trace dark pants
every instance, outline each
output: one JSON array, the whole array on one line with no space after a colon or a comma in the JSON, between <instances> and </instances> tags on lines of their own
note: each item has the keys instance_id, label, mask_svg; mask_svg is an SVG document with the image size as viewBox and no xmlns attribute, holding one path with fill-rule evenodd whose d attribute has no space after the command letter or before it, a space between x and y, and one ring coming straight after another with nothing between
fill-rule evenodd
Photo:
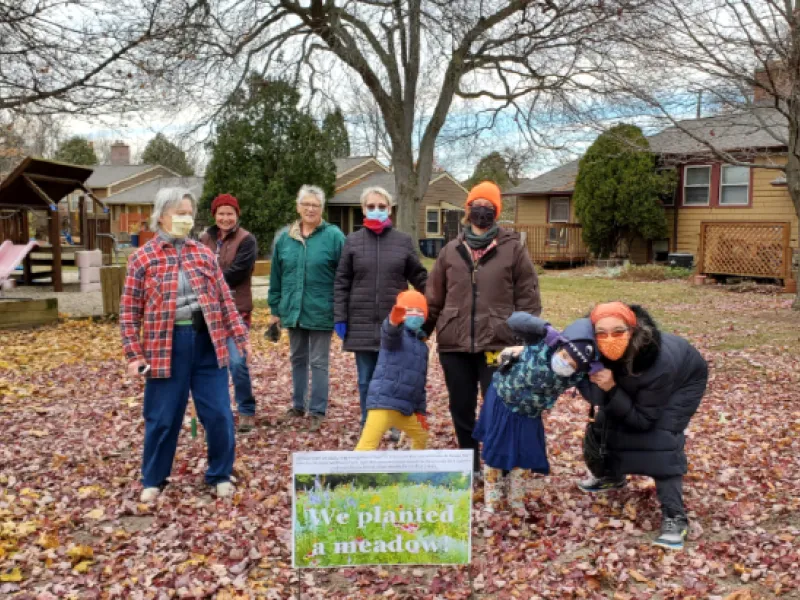
<instances>
[{"instance_id":1,"label":"dark pants","mask_svg":"<svg viewBox=\"0 0 800 600\"><path fill-rule=\"evenodd\" d=\"M661 504L662 516L671 518L680 517L686 518L685 510L683 505L682 492L682 476L678 475L673 477L663 478L654 478L658 498Z\"/></svg>"},{"instance_id":2,"label":"dark pants","mask_svg":"<svg viewBox=\"0 0 800 600\"><path fill-rule=\"evenodd\" d=\"M229 369L234 386L236 404L238 408L238 412L240 416L254 416L256 409L256 402L253 394L249 368L246 359L239 351L233 338L228 338L227 343L229 354Z\"/></svg>"},{"instance_id":3,"label":"dark pants","mask_svg":"<svg viewBox=\"0 0 800 600\"><path fill-rule=\"evenodd\" d=\"M361 416L360 425L363 430L367 415L366 401L370 382L373 376L378 360L379 352L375 351L356 351L355 356L357 371Z\"/></svg>"},{"instance_id":4,"label":"dark pants","mask_svg":"<svg viewBox=\"0 0 800 600\"><path fill-rule=\"evenodd\" d=\"M190 392L193 398L199 419L206 433L208 464L205 480L212 485L230 480L235 454L235 443L233 419L228 388L228 370L218 366L216 354L208 332L196 333L191 326L175 326L171 359L171 376L165 379L148 378L145 386L144 401L145 437L142 463L143 487L161 487L170 474Z\"/></svg>"},{"instance_id":5,"label":"dark pants","mask_svg":"<svg viewBox=\"0 0 800 600\"><path fill-rule=\"evenodd\" d=\"M478 389L479 385L484 397L489 386L496 367L488 364L485 353L469 353L448 352L440 354L440 361L444 374L449 397L449 407L458 443L461 449L474 449L474 471L480 471L480 465L479 444L472 436L476 420Z\"/></svg>"}]
</instances>

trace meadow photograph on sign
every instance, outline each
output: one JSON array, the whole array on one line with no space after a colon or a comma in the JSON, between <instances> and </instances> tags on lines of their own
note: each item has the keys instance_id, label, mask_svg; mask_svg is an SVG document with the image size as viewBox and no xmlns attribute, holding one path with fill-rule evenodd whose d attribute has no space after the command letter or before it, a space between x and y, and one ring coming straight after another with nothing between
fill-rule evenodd
<instances>
[{"instance_id":1,"label":"meadow photograph on sign","mask_svg":"<svg viewBox=\"0 0 800 600\"><path fill-rule=\"evenodd\" d=\"M381 564L467 564L470 559L470 540L471 474L467 472L425 472L409 473L309 474L294 475L294 563L296 567L330 567Z\"/></svg>"}]
</instances>

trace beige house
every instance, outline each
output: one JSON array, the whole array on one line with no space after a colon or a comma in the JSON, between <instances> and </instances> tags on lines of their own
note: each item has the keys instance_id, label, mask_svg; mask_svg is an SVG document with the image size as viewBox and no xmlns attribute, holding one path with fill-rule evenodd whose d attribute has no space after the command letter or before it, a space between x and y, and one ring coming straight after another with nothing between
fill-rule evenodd
<instances>
[{"instance_id":1,"label":"beige house","mask_svg":"<svg viewBox=\"0 0 800 600\"><path fill-rule=\"evenodd\" d=\"M352 157L336 160L337 174L335 195L327 202L328 221L338 226L347 234L360 228L363 216L360 204L361 193L369 187L377 186L382 187L394 196L396 190L393 172L373 157ZM447 223L455 221L462 215L468 191L455 180L449 173L443 171L433 174L427 191L422 200L418 216L418 227L419 239L444 239Z\"/></svg>"},{"instance_id":2,"label":"beige house","mask_svg":"<svg viewBox=\"0 0 800 600\"><path fill-rule=\"evenodd\" d=\"M766 107L742 114L714 116L682 122L680 126L691 131L691 136L678 127L671 127L648 138L651 151L657 153L661 167L677 169L678 183L675 197L663 205L667 224L667 236L660 240L636 240L627 252L633 263L666 262L670 254L690 254L700 273L741 275L786 279L791 265L792 252L798 251L798 218L781 171L759 166L785 164L787 150L763 126L785 127L776 111ZM578 171L578 161L573 161L533 179L525 180L505 194L517 197L517 224L547 228L543 243L577 250L582 243L574 233L581 231L575 215L572 196ZM715 148L731 153L750 166L734 166L723 163L698 139L713 142Z\"/></svg>"}]
</instances>

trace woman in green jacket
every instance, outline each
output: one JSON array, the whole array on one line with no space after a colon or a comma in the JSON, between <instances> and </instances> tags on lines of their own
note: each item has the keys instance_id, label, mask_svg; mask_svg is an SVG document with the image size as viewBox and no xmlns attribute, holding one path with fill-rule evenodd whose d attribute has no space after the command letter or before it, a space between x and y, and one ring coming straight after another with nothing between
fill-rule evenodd
<instances>
[{"instance_id":1,"label":"woman in green jacket","mask_svg":"<svg viewBox=\"0 0 800 600\"><path fill-rule=\"evenodd\" d=\"M308 408L312 421L310 430L315 431L320 428L327 409L329 390L329 352L333 326L333 284L345 237L338 227L327 223L322 218L325 201L324 191L315 186L302 186L297 197L297 210L300 218L279 236L273 251L268 299L271 312L270 325L277 323L289 330L293 385L293 406L286 412L285 419L305 416L308 391L309 367L311 376L311 390Z\"/></svg>"}]
</instances>

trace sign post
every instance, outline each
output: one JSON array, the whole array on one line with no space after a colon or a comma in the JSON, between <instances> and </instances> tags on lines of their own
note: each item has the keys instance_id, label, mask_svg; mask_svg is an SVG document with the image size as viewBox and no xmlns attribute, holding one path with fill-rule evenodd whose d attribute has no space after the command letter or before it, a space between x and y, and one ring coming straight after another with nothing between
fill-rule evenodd
<instances>
[{"instance_id":1,"label":"sign post","mask_svg":"<svg viewBox=\"0 0 800 600\"><path fill-rule=\"evenodd\" d=\"M296 569L377 565L470 565L471 555L472 450L427 450L421 451L346 452L342 451L293 453L292 564Z\"/></svg>"}]
</instances>

